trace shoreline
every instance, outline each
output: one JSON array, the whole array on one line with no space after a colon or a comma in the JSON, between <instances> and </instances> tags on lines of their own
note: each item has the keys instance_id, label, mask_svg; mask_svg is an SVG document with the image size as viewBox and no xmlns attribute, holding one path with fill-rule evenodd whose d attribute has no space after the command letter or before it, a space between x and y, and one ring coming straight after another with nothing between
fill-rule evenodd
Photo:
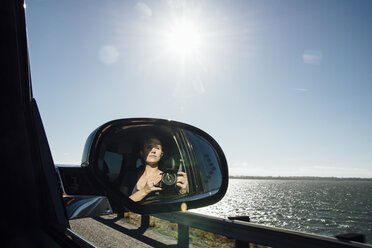
<instances>
[{"instance_id":1,"label":"shoreline","mask_svg":"<svg viewBox=\"0 0 372 248\"><path fill-rule=\"evenodd\" d=\"M273 180L315 180L334 181L372 181L372 178L368 178L350 177L349 178L345 177L326 177L306 176L236 176L233 175L229 176L229 179L246 179Z\"/></svg>"}]
</instances>

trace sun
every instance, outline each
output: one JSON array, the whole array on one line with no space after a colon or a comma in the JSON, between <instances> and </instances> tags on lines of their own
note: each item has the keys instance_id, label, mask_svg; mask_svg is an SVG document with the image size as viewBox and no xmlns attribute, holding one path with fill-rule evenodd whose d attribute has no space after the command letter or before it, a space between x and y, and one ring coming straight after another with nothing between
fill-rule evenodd
<instances>
[{"instance_id":1,"label":"sun","mask_svg":"<svg viewBox=\"0 0 372 248\"><path fill-rule=\"evenodd\" d=\"M196 24L190 21L183 20L173 24L170 28L166 36L166 48L170 54L174 56L183 60L188 60L197 58L201 53L203 44L202 33Z\"/></svg>"}]
</instances>

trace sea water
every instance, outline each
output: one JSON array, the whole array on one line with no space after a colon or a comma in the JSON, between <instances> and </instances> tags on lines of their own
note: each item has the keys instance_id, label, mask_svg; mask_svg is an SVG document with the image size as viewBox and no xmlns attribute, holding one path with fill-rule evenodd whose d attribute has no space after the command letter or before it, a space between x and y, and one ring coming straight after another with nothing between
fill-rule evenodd
<instances>
[{"instance_id":1,"label":"sea water","mask_svg":"<svg viewBox=\"0 0 372 248\"><path fill-rule=\"evenodd\" d=\"M255 223L305 232L329 236L333 236L346 233L360 233L365 235L367 243L372 243L372 180L321 180L317 179L311 180L301 179L297 180L259 179L230 179L228 189L224 198L219 202L213 205L206 207L197 209L192 211L204 214L225 218L232 216L250 216L251 223Z\"/></svg>"}]
</instances>

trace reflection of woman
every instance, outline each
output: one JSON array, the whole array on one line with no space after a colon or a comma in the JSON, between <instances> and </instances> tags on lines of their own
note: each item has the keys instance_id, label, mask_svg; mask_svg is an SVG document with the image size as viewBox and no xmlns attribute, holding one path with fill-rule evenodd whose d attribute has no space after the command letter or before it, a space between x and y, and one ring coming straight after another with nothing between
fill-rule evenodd
<instances>
[{"instance_id":1,"label":"reflection of woman","mask_svg":"<svg viewBox=\"0 0 372 248\"><path fill-rule=\"evenodd\" d=\"M162 175L162 171L158 168L158 164L163 155L163 148L160 140L154 137L146 139L140 152L140 156L145 164L144 168L140 171L138 179L136 183L133 188L132 193L129 198L136 202L142 200L146 197L152 192L160 191L162 188L155 186L161 181ZM181 188L178 193L183 194L187 193L187 187L188 185L186 173L182 172L177 172L177 181L176 185Z\"/></svg>"}]
</instances>

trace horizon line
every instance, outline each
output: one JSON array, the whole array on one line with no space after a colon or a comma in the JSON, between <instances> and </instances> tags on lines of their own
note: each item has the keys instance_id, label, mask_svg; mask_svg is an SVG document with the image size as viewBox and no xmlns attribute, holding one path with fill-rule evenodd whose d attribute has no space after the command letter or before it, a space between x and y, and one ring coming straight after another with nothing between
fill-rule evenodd
<instances>
[{"instance_id":1,"label":"horizon line","mask_svg":"<svg viewBox=\"0 0 372 248\"><path fill-rule=\"evenodd\" d=\"M372 177L350 177L330 176L257 176L239 175L228 175L229 178L233 178L252 179L343 179L343 180L347 179L372 180ZM55 163L55 166L60 166L65 167L63 166L72 167L78 166L77 167L81 166L81 164L71 164Z\"/></svg>"},{"instance_id":2,"label":"horizon line","mask_svg":"<svg viewBox=\"0 0 372 248\"><path fill-rule=\"evenodd\" d=\"M348 177L328 176L252 176L238 175L240 176L233 175L229 175L229 178L244 179L347 179L372 180L372 178L370 177Z\"/></svg>"}]
</instances>

